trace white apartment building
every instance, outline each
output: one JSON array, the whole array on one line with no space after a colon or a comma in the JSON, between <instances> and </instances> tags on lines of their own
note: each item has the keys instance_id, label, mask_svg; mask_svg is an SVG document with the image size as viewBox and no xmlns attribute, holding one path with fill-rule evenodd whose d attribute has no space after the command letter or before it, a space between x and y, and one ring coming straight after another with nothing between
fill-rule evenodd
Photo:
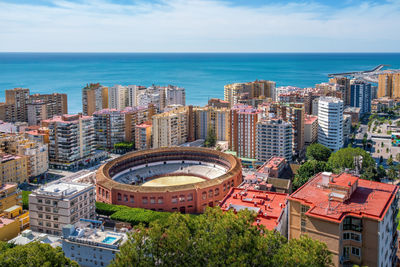
<instances>
[{"instance_id":1,"label":"white apartment building","mask_svg":"<svg viewBox=\"0 0 400 267\"><path fill-rule=\"evenodd\" d=\"M34 231L49 234L58 235L62 235L62 229L65 225L77 223L80 218L93 219L95 216L95 185L78 183L67 181L59 180L43 186L29 195L30 228Z\"/></svg>"},{"instance_id":2,"label":"white apartment building","mask_svg":"<svg viewBox=\"0 0 400 267\"><path fill-rule=\"evenodd\" d=\"M93 117L89 116L73 115L64 115L62 116L56 116L51 119L43 121L43 125L49 128L49 157L51 166L57 168L67 169L76 167L80 164L86 164L91 161L91 157L94 156L95 146L95 138Z\"/></svg>"},{"instance_id":3,"label":"white apartment building","mask_svg":"<svg viewBox=\"0 0 400 267\"><path fill-rule=\"evenodd\" d=\"M103 109L93 113L94 127L96 140L96 144L98 147L110 149L114 148L114 144L122 142L125 140L125 115L122 111L114 109Z\"/></svg>"},{"instance_id":4,"label":"white apartment building","mask_svg":"<svg viewBox=\"0 0 400 267\"><path fill-rule=\"evenodd\" d=\"M281 119L263 119L265 120L258 121L256 127L256 157L257 161L264 162L268 161L271 157L283 157L290 162L292 159L292 124Z\"/></svg>"},{"instance_id":5,"label":"white apartment building","mask_svg":"<svg viewBox=\"0 0 400 267\"><path fill-rule=\"evenodd\" d=\"M108 106L110 109L114 109L121 110L128 106L129 106L129 98L128 89L126 86L118 85L114 85L113 87L109 87L108 93L108 97L109 101L108 102Z\"/></svg>"},{"instance_id":6,"label":"white apartment building","mask_svg":"<svg viewBox=\"0 0 400 267\"><path fill-rule=\"evenodd\" d=\"M161 104L164 108L171 105L180 105L185 106L186 104L186 100L185 89L183 88L171 85L166 86L168 87L160 87L160 94L162 97L161 101L162 103Z\"/></svg>"},{"instance_id":7,"label":"white apartment building","mask_svg":"<svg viewBox=\"0 0 400 267\"><path fill-rule=\"evenodd\" d=\"M320 97L318 104L318 142L323 145L335 151L336 151L343 147L343 111L344 107L343 102L341 99L333 97Z\"/></svg>"}]
</instances>

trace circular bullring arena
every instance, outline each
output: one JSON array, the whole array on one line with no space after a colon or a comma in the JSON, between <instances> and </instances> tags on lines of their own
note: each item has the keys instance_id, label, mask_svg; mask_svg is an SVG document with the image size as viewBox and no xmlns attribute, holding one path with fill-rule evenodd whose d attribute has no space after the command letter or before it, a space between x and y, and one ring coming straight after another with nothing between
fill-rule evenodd
<instances>
[{"instance_id":1,"label":"circular bullring arena","mask_svg":"<svg viewBox=\"0 0 400 267\"><path fill-rule=\"evenodd\" d=\"M164 148L140 151L126 154L103 165L99 169L96 176L97 201L119 205L123 205L160 211L178 211L184 213L202 213L206 206L217 206L231 188L239 185L242 181L242 168L239 158L214 150L203 148L181 147L173 148Z\"/></svg>"}]
</instances>

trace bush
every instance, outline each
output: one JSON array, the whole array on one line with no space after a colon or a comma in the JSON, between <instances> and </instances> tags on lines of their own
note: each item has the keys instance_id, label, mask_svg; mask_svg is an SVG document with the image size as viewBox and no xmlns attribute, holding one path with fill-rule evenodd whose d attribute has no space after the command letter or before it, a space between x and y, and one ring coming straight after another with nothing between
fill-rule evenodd
<instances>
[{"instance_id":1,"label":"bush","mask_svg":"<svg viewBox=\"0 0 400 267\"><path fill-rule=\"evenodd\" d=\"M172 213L168 212L160 212L144 209L127 207L127 206L107 204L107 203L96 202L96 212L99 214L109 216L113 220L131 223L129 224L133 225L137 225L141 223L147 226L154 221L159 221L162 223L164 223Z\"/></svg>"},{"instance_id":2,"label":"bush","mask_svg":"<svg viewBox=\"0 0 400 267\"><path fill-rule=\"evenodd\" d=\"M22 197L23 209L25 210L29 210L29 194L31 194L31 191L22 191Z\"/></svg>"}]
</instances>

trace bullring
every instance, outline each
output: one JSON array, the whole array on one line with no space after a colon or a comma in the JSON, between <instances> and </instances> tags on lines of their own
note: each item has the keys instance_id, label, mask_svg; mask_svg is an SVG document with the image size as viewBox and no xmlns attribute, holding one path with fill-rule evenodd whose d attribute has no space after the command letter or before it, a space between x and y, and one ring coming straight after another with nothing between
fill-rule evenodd
<instances>
[{"instance_id":1,"label":"bullring","mask_svg":"<svg viewBox=\"0 0 400 267\"><path fill-rule=\"evenodd\" d=\"M181 147L173 148L163 148L140 151L126 154L103 165L99 169L96 176L97 201L112 204L149 209L159 211L178 211L184 213L202 213L206 206L217 206L231 188L239 185L242 181L242 168L239 158L214 150L203 148Z\"/></svg>"}]
</instances>

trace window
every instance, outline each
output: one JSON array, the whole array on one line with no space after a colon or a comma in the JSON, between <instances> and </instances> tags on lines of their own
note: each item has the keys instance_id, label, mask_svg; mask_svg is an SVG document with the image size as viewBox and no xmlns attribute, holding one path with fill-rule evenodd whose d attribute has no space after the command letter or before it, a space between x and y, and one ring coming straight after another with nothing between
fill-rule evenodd
<instances>
[{"instance_id":1,"label":"window","mask_svg":"<svg viewBox=\"0 0 400 267\"><path fill-rule=\"evenodd\" d=\"M187 199L187 201L193 201L193 194L188 194Z\"/></svg>"},{"instance_id":2,"label":"window","mask_svg":"<svg viewBox=\"0 0 400 267\"><path fill-rule=\"evenodd\" d=\"M119 192L117 195L118 202L119 201L123 200L122 199L122 196Z\"/></svg>"},{"instance_id":3,"label":"window","mask_svg":"<svg viewBox=\"0 0 400 267\"><path fill-rule=\"evenodd\" d=\"M163 197L159 197L158 200L158 204L163 204Z\"/></svg>"},{"instance_id":4,"label":"window","mask_svg":"<svg viewBox=\"0 0 400 267\"><path fill-rule=\"evenodd\" d=\"M207 194L208 193L204 192L202 194L202 198L204 201L207 197Z\"/></svg>"},{"instance_id":5,"label":"window","mask_svg":"<svg viewBox=\"0 0 400 267\"><path fill-rule=\"evenodd\" d=\"M155 204L156 202L156 198L154 197L150 197L150 202L151 204Z\"/></svg>"},{"instance_id":6,"label":"window","mask_svg":"<svg viewBox=\"0 0 400 267\"><path fill-rule=\"evenodd\" d=\"M42 199L38 199L38 203L43 203L43 200Z\"/></svg>"},{"instance_id":7,"label":"window","mask_svg":"<svg viewBox=\"0 0 400 267\"><path fill-rule=\"evenodd\" d=\"M301 213L305 213L309 210L309 206L301 205Z\"/></svg>"},{"instance_id":8,"label":"window","mask_svg":"<svg viewBox=\"0 0 400 267\"><path fill-rule=\"evenodd\" d=\"M147 204L148 202L148 198L146 197L142 197L142 204Z\"/></svg>"},{"instance_id":9,"label":"window","mask_svg":"<svg viewBox=\"0 0 400 267\"><path fill-rule=\"evenodd\" d=\"M51 203L49 199L46 199L45 202L45 204L50 204Z\"/></svg>"},{"instance_id":10,"label":"window","mask_svg":"<svg viewBox=\"0 0 400 267\"><path fill-rule=\"evenodd\" d=\"M226 191L226 184L224 184L223 187L223 191Z\"/></svg>"},{"instance_id":11,"label":"window","mask_svg":"<svg viewBox=\"0 0 400 267\"><path fill-rule=\"evenodd\" d=\"M209 197L212 198L213 196L213 190L209 190Z\"/></svg>"},{"instance_id":12,"label":"window","mask_svg":"<svg viewBox=\"0 0 400 267\"><path fill-rule=\"evenodd\" d=\"M128 196L126 195L124 195L124 201L127 202L128 202Z\"/></svg>"},{"instance_id":13,"label":"window","mask_svg":"<svg viewBox=\"0 0 400 267\"><path fill-rule=\"evenodd\" d=\"M39 219L40 218L43 218L43 214L38 214Z\"/></svg>"},{"instance_id":14,"label":"window","mask_svg":"<svg viewBox=\"0 0 400 267\"><path fill-rule=\"evenodd\" d=\"M217 187L215 190L215 196L218 196L219 194L219 189Z\"/></svg>"},{"instance_id":15,"label":"window","mask_svg":"<svg viewBox=\"0 0 400 267\"><path fill-rule=\"evenodd\" d=\"M355 233L343 233L343 240L353 240L359 242L361 241L361 234Z\"/></svg>"},{"instance_id":16,"label":"window","mask_svg":"<svg viewBox=\"0 0 400 267\"><path fill-rule=\"evenodd\" d=\"M362 221L361 219L349 216L343 220L343 230L351 230L361 232L362 230Z\"/></svg>"},{"instance_id":17,"label":"window","mask_svg":"<svg viewBox=\"0 0 400 267\"><path fill-rule=\"evenodd\" d=\"M173 196L172 199L172 203L177 203L178 201L178 197L177 196Z\"/></svg>"},{"instance_id":18,"label":"window","mask_svg":"<svg viewBox=\"0 0 400 267\"><path fill-rule=\"evenodd\" d=\"M301 232L305 232L306 230L306 218L301 218Z\"/></svg>"},{"instance_id":19,"label":"window","mask_svg":"<svg viewBox=\"0 0 400 267\"><path fill-rule=\"evenodd\" d=\"M179 197L179 201L182 202L186 201L185 200L185 196L184 195L180 195Z\"/></svg>"},{"instance_id":20,"label":"window","mask_svg":"<svg viewBox=\"0 0 400 267\"><path fill-rule=\"evenodd\" d=\"M351 253L356 256L360 257L360 248L355 247L351 247Z\"/></svg>"},{"instance_id":21,"label":"window","mask_svg":"<svg viewBox=\"0 0 400 267\"><path fill-rule=\"evenodd\" d=\"M134 196L132 195L130 195L130 202L133 203L134 203Z\"/></svg>"}]
</instances>

